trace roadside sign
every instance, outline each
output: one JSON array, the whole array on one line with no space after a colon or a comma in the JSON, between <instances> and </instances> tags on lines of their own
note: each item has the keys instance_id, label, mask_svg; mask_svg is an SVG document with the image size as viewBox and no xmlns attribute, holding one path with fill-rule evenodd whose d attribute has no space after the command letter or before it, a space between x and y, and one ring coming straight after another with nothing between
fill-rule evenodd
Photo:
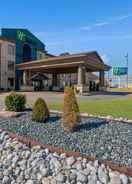
<instances>
[{"instance_id":1,"label":"roadside sign","mask_svg":"<svg viewBox=\"0 0 132 184\"><path fill-rule=\"evenodd\" d=\"M112 74L116 76L125 75L129 74L128 73L128 68L126 67L113 67L112 70Z\"/></svg>"}]
</instances>

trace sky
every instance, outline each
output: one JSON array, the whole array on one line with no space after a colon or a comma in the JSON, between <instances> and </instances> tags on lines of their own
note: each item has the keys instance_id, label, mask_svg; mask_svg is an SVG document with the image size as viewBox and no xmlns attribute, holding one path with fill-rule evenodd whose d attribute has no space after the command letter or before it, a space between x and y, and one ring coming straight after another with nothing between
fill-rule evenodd
<instances>
[{"instance_id":1,"label":"sky","mask_svg":"<svg viewBox=\"0 0 132 184\"><path fill-rule=\"evenodd\" d=\"M132 74L132 1L130 0L90 0L11 0L1 0L0 21L0 28L27 28L37 36L44 42L49 53L58 55L61 53L67 52L71 53L84 52L96 50L101 56L105 62L112 66L126 66L126 61L125 56L128 52L129 58L129 74Z\"/></svg>"}]
</instances>

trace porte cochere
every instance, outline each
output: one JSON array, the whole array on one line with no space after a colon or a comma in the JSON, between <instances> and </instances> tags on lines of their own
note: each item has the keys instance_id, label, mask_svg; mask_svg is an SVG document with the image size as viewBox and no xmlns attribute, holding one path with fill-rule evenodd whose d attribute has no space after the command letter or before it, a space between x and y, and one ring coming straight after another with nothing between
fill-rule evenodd
<instances>
[{"instance_id":1,"label":"porte cochere","mask_svg":"<svg viewBox=\"0 0 132 184\"><path fill-rule=\"evenodd\" d=\"M98 85L98 90L105 90L106 86L104 77L105 71L110 71L111 67L105 64L102 59L96 51L92 51L94 52L90 52L74 54L59 56L54 56L46 58L44 58L40 60L25 62L20 64L17 64L17 69L23 71L23 75L22 84L20 84L21 88L21 89L30 90L34 90L38 82L34 81L31 80L33 76L37 74L37 73L41 73L47 77L47 80L45 80L41 81L41 90L48 90L59 91L63 90L66 85L73 86L79 93L88 92L91 90L91 83L95 80L90 77L93 75L93 72L97 72L99 73L98 78L98 82L97 79L95 84L94 82L94 85Z\"/></svg>"}]
</instances>

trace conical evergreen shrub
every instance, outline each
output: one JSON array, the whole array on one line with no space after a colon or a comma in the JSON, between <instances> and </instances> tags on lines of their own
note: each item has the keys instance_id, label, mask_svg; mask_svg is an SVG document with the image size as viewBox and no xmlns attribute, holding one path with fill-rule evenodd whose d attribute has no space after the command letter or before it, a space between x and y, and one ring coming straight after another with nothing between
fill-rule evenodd
<instances>
[{"instance_id":1,"label":"conical evergreen shrub","mask_svg":"<svg viewBox=\"0 0 132 184\"><path fill-rule=\"evenodd\" d=\"M80 115L79 108L76 97L74 91L74 89L70 87L65 87L64 94L64 100L63 111L62 124L65 132L69 132L73 131L73 129L79 125L80 121Z\"/></svg>"},{"instance_id":2,"label":"conical evergreen shrub","mask_svg":"<svg viewBox=\"0 0 132 184\"><path fill-rule=\"evenodd\" d=\"M35 103L33 108L32 115L32 120L38 122L44 123L48 120L49 116L49 112L46 102L45 103L44 99L40 98L38 98Z\"/></svg>"}]
</instances>

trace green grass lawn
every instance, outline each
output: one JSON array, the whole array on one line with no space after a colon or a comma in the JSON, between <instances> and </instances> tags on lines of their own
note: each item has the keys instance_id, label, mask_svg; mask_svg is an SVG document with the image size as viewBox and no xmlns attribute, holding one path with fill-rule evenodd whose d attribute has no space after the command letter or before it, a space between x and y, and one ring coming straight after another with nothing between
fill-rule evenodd
<instances>
[{"instance_id":1,"label":"green grass lawn","mask_svg":"<svg viewBox=\"0 0 132 184\"><path fill-rule=\"evenodd\" d=\"M128 99L122 99L106 100L102 100L94 101L96 100L84 101L79 101L80 110L81 112L85 112L98 115L110 115L114 117L122 117L132 119L132 99L130 98L126 98ZM57 110L62 110L63 105L59 103L50 103L49 106L50 109Z\"/></svg>"},{"instance_id":2,"label":"green grass lawn","mask_svg":"<svg viewBox=\"0 0 132 184\"><path fill-rule=\"evenodd\" d=\"M132 88L110 88L109 91L114 92L127 92L132 93Z\"/></svg>"}]
</instances>

